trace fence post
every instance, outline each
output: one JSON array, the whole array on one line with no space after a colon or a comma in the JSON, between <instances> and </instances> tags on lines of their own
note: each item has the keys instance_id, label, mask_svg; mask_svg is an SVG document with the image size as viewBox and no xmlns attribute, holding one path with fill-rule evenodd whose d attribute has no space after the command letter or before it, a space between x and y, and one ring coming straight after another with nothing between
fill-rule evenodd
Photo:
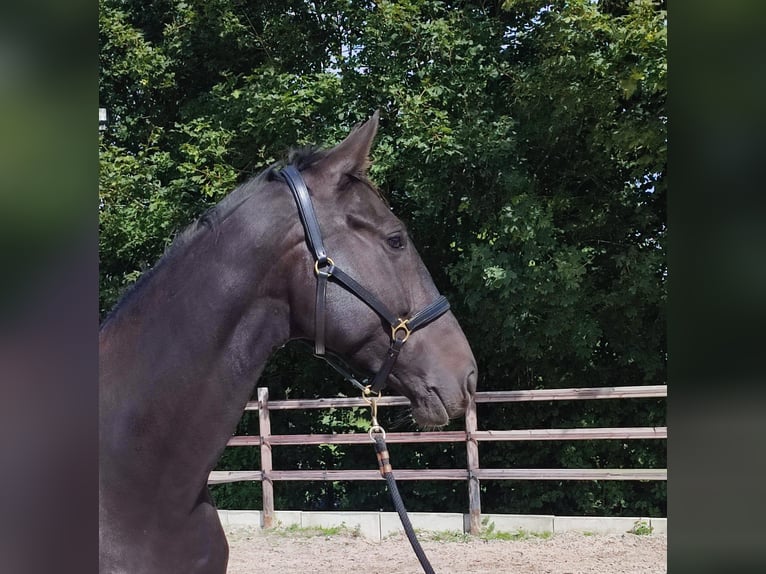
<instances>
[{"instance_id":1,"label":"fence post","mask_svg":"<svg viewBox=\"0 0 766 574\"><path fill-rule=\"evenodd\" d=\"M261 446L260 451L262 478L263 516L263 528L270 528L274 526L274 501L273 482L270 475L272 468L272 455L270 439L271 434L270 421L268 402L269 397L268 388L260 386L257 390L259 417L259 433Z\"/></svg>"},{"instance_id":2,"label":"fence post","mask_svg":"<svg viewBox=\"0 0 766 574\"><path fill-rule=\"evenodd\" d=\"M466 440L468 475L469 515L469 533L473 535L480 535L481 527L481 516L480 483L474 472L479 469L479 459L478 442L473 434L477 431L477 412L475 400L472 397L465 413L466 433Z\"/></svg>"}]
</instances>

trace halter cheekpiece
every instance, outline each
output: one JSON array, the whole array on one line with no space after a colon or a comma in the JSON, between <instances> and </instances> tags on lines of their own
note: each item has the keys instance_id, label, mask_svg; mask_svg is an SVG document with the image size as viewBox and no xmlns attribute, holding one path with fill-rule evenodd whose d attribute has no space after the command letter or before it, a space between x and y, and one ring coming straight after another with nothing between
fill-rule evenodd
<instances>
[{"instance_id":1,"label":"halter cheekpiece","mask_svg":"<svg viewBox=\"0 0 766 574\"><path fill-rule=\"evenodd\" d=\"M408 319L402 319L393 313L376 297L338 267L328 255L324 246L320 228L307 186L298 169L291 164L280 170L279 174L289 186L296 202L309 247L315 260L314 269L317 280L315 314L315 327L314 354L326 361L354 384L366 391L378 392L384 388L401 349L412 333L433 321L445 313L450 307L446 297L440 296L433 302ZM368 379L359 382L349 370L333 355L328 353L325 346L326 302L326 291L327 283L330 278L352 293L374 311L391 326L390 345L380 370L375 374L370 384Z\"/></svg>"}]
</instances>

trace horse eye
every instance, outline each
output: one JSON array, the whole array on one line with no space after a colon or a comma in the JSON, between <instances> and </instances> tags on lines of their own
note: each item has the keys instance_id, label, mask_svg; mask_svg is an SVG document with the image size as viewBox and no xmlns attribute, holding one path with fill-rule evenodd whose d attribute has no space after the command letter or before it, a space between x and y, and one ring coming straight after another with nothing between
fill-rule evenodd
<instances>
[{"instance_id":1,"label":"horse eye","mask_svg":"<svg viewBox=\"0 0 766 574\"><path fill-rule=\"evenodd\" d=\"M388 245L394 249L404 249L404 243L403 239L401 235L394 235L387 238Z\"/></svg>"}]
</instances>

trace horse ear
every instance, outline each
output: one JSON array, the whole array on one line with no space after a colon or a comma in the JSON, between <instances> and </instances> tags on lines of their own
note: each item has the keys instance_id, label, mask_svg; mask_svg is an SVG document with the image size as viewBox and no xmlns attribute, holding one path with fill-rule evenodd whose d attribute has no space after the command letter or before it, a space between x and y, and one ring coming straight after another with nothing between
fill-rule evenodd
<instances>
[{"instance_id":1,"label":"horse ear","mask_svg":"<svg viewBox=\"0 0 766 574\"><path fill-rule=\"evenodd\" d=\"M332 174L338 180L347 175L365 176L370 164L369 153L379 125L379 111L376 110L372 117L362 124L357 125L343 141L329 151L322 161L323 168Z\"/></svg>"}]
</instances>

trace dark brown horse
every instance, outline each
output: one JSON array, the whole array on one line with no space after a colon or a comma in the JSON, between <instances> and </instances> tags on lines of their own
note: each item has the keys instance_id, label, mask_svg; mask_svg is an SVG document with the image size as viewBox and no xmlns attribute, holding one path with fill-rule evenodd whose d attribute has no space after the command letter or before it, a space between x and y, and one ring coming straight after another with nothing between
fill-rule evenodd
<instances>
[{"instance_id":1,"label":"dark brown horse","mask_svg":"<svg viewBox=\"0 0 766 574\"><path fill-rule=\"evenodd\" d=\"M164 257L121 300L100 329L100 533L102 574L224 574L229 548L207 488L207 479L232 435L268 357L289 339L318 337L315 322L316 290L319 274L332 270L329 262L316 260L285 177L274 166L237 189L177 238ZM389 313L406 319L433 305L439 294L404 228L367 179L368 154L379 123L377 114L331 150L293 155L292 165L307 188L331 263L361 284ZM413 416L419 424L440 426L463 414L476 385L476 364L468 343L454 315L441 306L404 344L386 382L411 400ZM409 331L393 329L362 299L330 278L323 303L326 323L322 333L325 345L356 369L378 371L394 344Z\"/></svg>"}]
</instances>

